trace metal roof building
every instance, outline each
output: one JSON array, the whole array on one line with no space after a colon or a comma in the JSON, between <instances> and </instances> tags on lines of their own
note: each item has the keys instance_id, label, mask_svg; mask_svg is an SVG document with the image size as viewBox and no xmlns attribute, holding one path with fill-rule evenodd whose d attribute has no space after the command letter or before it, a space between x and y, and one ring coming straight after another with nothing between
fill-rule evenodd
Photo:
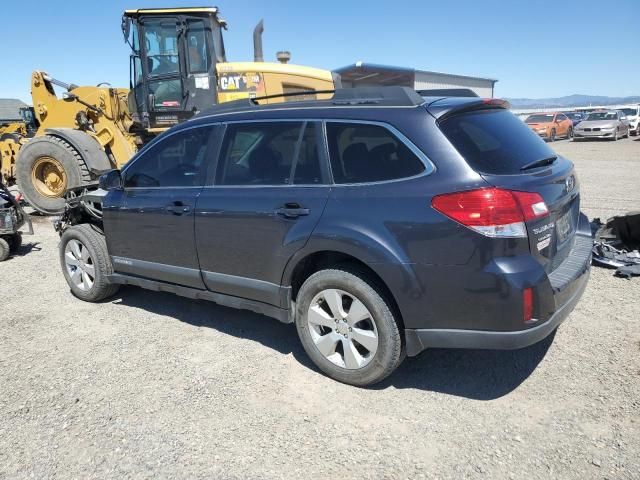
<instances>
[{"instance_id":1,"label":"metal roof building","mask_svg":"<svg viewBox=\"0 0 640 480\"><path fill-rule=\"evenodd\" d=\"M354 64L334 70L341 76L343 87L386 86L397 85L410 87L417 90L428 89L463 88L467 88L472 90L481 97L490 98L494 97L494 87L497 80L493 79L419 70L403 67L358 62Z\"/></svg>"},{"instance_id":2,"label":"metal roof building","mask_svg":"<svg viewBox=\"0 0 640 480\"><path fill-rule=\"evenodd\" d=\"M27 107L27 104L17 99L0 99L0 124L13 122L22 120L20 113L20 108Z\"/></svg>"}]
</instances>

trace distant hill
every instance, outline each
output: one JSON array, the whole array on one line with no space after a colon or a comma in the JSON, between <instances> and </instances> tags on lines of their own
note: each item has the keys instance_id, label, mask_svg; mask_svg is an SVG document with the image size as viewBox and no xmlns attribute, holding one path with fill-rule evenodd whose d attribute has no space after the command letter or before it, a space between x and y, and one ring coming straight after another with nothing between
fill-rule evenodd
<instances>
[{"instance_id":1,"label":"distant hill","mask_svg":"<svg viewBox=\"0 0 640 480\"><path fill-rule=\"evenodd\" d=\"M522 98L506 98L513 108L529 109L530 108L559 108L574 107L594 105L614 105L640 103L640 96L619 97L597 96L575 94L557 98L532 99Z\"/></svg>"}]
</instances>

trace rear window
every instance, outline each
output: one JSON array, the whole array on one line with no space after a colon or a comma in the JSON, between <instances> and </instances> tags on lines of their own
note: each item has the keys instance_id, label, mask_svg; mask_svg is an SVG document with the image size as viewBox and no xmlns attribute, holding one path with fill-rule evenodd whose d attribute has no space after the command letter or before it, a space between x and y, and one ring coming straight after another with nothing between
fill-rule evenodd
<instances>
[{"instance_id":1,"label":"rear window","mask_svg":"<svg viewBox=\"0 0 640 480\"><path fill-rule=\"evenodd\" d=\"M545 158L555 156L554 152L525 124L509 111L505 110L480 110L453 116L440 123L440 129L472 168L478 172L492 174L513 174L520 173L520 168L529 163Z\"/></svg>"}]
</instances>

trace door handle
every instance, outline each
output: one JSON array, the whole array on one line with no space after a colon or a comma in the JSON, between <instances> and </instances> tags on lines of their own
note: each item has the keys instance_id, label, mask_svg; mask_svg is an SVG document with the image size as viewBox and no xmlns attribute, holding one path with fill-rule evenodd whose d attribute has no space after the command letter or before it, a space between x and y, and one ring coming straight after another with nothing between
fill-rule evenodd
<instances>
[{"instance_id":1,"label":"door handle","mask_svg":"<svg viewBox=\"0 0 640 480\"><path fill-rule=\"evenodd\" d=\"M305 216L310 214L310 210L307 208L302 208L299 204L295 203L287 203L282 207L275 210L275 213L286 218L297 218L301 216Z\"/></svg>"},{"instance_id":2,"label":"door handle","mask_svg":"<svg viewBox=\"0 0 640 480\"><path fill-rule=\"evenodd\" d=\"M172 213L176 215L180 215L188 213L191 211L191 207L187 205L182 204L182 202L176 202L167 206L166 205L165 210Z\"/></svg>"}]
</instances>

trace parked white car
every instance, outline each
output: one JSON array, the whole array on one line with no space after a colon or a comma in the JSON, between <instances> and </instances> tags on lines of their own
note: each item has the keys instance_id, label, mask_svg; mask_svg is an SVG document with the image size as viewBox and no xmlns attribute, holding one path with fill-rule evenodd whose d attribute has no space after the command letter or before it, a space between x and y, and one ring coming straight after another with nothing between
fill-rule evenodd
<instances>
[{"instance_id":1,"label":"parked white car","mask_svg":"<svg viewBox=\"0 0 640 480\"><path fill-rule=\"evenodd\" d=\"M629 131L631 135L640 135L640 104L638 105L633 105L626 107L620 109L626 116L629 123Z\"/></svg>"}]
</instances>

